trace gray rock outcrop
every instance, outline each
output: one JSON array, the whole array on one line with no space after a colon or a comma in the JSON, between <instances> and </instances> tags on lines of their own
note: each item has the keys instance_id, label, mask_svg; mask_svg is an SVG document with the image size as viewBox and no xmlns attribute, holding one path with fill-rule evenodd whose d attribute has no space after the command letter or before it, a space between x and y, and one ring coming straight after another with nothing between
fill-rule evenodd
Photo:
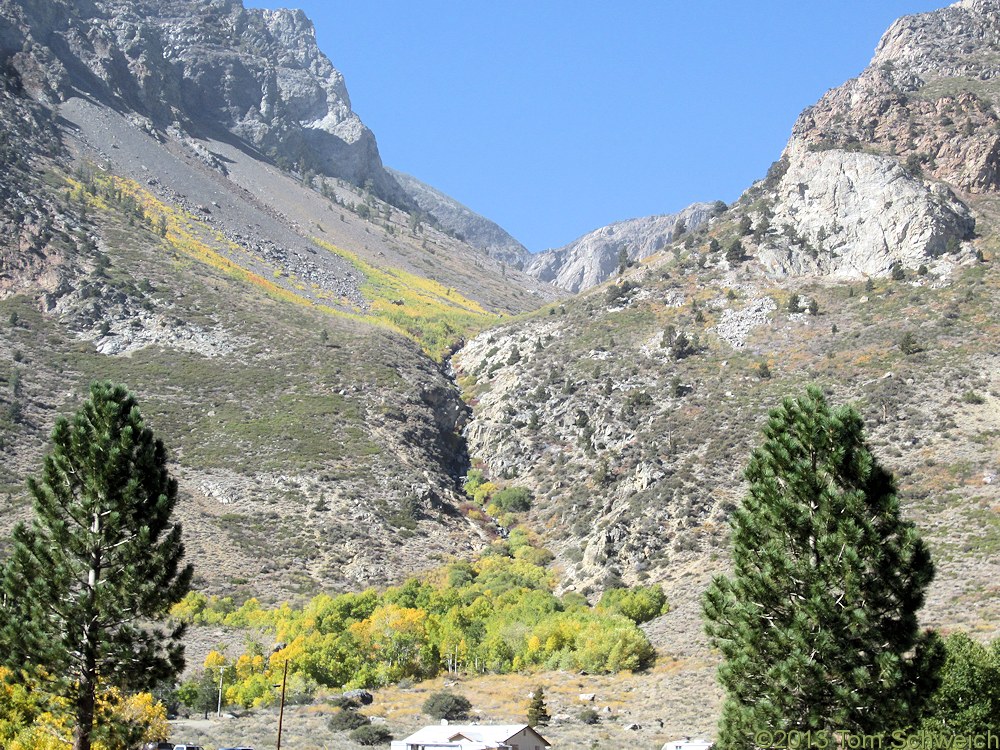
<instances>
[{"instance_id":1,"label":"gray rock outcrop","mask_svg":"<svg viewBox=\"0 0 1000 750\"><path fill-rule=\"evenodd\" d=\"M697 229L711 219L716 204L696 203L675 214L645 217L618 222L595 230L560 248L537 254L530 259L524 269L528 274L571 292L577 292L599 284L611 277L618 270L620 254L623 249L631 261L638 261L664 248L673 238L681 222L687 230Z\"/></svg>"},{"instance_id":2,"label":"gray rock outcrop","mask_svg":"<svg viewBox=\"0 0 1000 750\"><path fill-rule=\"evenodd\" d=\"M915 269L944 257L959 261L972 257L968 242L975 234L975 220L964 200L1000 189L1000 118L995 107L1000 100L1000 3L995 0L966 0L938 11L901 18L884 34L870 64L859 76L830 91L798 117L778 170L764 182L765 207L752 210L758 258L768 272L777 275L821 274L844 278L887 275L896 267Z\"/></svg>"},{"instance_id":3,"label":"gray rock outcrop","mask_svg":"<svg viewBox=\"0 0 1000 750\"><path fill-rule=\"evenodd\" d=\"M203 4L178 0L95 0L86 3L63 0L27 0L0 5L0 59L17 71L27 91L39 99L55 102L82 95L149 117L156 128L174 124L193 131L215 132L222 128L255 149L292 168L313 171L371 187L379 196L402 207L411 205L401 188L382 166L374 136L353 111L343 78L317 46L313 24L301 11L247 9L237 0L215 0Z\"/></svg>"},{"instance_id":4,"label":"gray rock outcrop","mask_svg":"<svg viewBox=\"0 0 1000 750\"><path fill-rule=\"evenodd\" d=\"M457 201L414 177L389 168L391 174L421 210L436 219L440 226L473 246L482 250L490 256L514 268L523 269L530 257L529 251L504 229L494 222L478 214Z\"/></svg>"},{"instance_id":5,"label":"gray rock outcrop","mask_svg":"<svg viewBox=\"0 0 1000 750\"><path fill-rule=\"evenodd\" d=\"M942 183L927 183L909 176L893 157L836 150L814 152L793 146L785 153L790 165L777 186L771 226L797 239L797 244L764 241L757 258L771 274L792 275L819 273L846 279L888 275L897 264L911 269L959 248L959 241L970 237L976 226L968 208Z\"/></svg>"}]
</instances>

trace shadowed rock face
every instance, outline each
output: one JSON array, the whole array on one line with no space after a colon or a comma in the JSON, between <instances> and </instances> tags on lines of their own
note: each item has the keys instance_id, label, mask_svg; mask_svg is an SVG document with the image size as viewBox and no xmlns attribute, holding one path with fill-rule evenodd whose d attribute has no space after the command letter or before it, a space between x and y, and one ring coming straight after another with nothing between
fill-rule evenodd
<instances>
[{"instance_id":1,"label":"shadowed rock face","mask_svg":"<svg viewBox=\"0 0 1000 750\"><path fill-rule=\"evenodd\" d=\"M174 122L190 129L225 130L270 157L305 170L311 170L361 185L368 183L379 196L405 208L411 201L382 166L373 134L352 111L344 79L317 46L313 24L301 11L245 9L240 2L217 0L210 2L131 0L98 0L94 2L68 2L64 0L26 0L0 6L0 56L18 71L27 90L37 98L58 102L79 93L148 117L159 127Z\"/></svg>"}]
</instances>

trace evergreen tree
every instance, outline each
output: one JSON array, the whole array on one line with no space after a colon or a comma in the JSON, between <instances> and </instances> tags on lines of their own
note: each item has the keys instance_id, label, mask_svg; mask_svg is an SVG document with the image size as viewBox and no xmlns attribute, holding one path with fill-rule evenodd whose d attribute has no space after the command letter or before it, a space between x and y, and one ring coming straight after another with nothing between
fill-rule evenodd
<instances>
[{"instance_id":1,"label":"evergreen tree","mask_svg":"<svg viewBox=\"0 0 1000 750\"><path fill-rule=\"evenodd\" d=\"M735 239L726 251L726 258L730 265L735 265L741 263L744 258L744 249L742 244L739 239Z\"/></svg>"},{"instance_id":2,"label":"evergreen tree","mask_svg":"<svg viewBox=\"0 0 1000 750\"><path fill-rule=\"evenodd\" d=\"M113 686L127 692L148 689L160 681L174 677L183 667L182 625L166 629L154 625L188 590L193 569L180 566L184 552L180 525L170 522L177 495L176 482L168 475L166 451L144 423L133 396L122 386L96 382L90 389L90 397L72 419L59 418L52 432L53 450L45 457L40 480L28 479L36 516L30 526L22 523L13 532L12 553L0 571L0 660L25 678L41 679L45 691L67 698L73 714L73 750L89 750L96 717L96 694Z\"/></svg>"},{"instance_id":3,"label":"evergreen tree","mask_svg":"<svg viewBox=\"0 0 1000 750\"><path fill-rule=\"evenodd\" d=\"M194 711L202 713L206 720L210 711L216 710L219 704L219 679L218 670L205 669L181 685L177 691L178 699L186 706Z\"/></svg>"},{"instance_id":4,"label":"evergreen tree","mask_svg":"<svg viewBox=\"0 0 1000 750\"><path fill-rule=\"evenodd\" d=\"M422 709L424 713L435 719L444 719L451 721L467 719L472 708L471 702L464 696L446 691L442 691L432 694L424 703Z\"/></svg>"},{"instance_id":5,"label":"evergreen tree","mask_svg":"<svg viewBox=\"0 0 1000 750\"><path fill-rule=\"evenodd\" d=\"M724 750L752 747L755 731L848 731L865 735L912 726L934 685L943 650L935 634L919 632L916 615L934 571L930 556L912 524L901 519L893 476L878 464L864 440L861 417L849 406L830 410L821 391L811 386L804 398L788 399L772 413L764 430L765 443L752 454L746 473L750 491L732 519L734 574L715 577L703 601L707 634L723 656L718 677L726 692L717 744Z\"/></svg>"},{"instance_id":6,"label":"evergreen tree","mask_svg":"<svg viewBox=\"0 0 1000 750\"><path fill-rule=\"evenodd\" d=\"M545 705L543 688L539 685L532 695L527 712L527 719L529 726L546 726L551 718Z\"/></svg>"},{"instance_id":7,"label":"evergreen tree","mask_svg":"<svg viewBox=\"0 0 1000 750\"><path fill-rule=\"evenodd\" d=\"M619 248L617 259L618 259L618 267L617 271L618 275L622 275L626 269L630 267L631 263L627 250L624 246Z\"/></svg>"}]
</instances>

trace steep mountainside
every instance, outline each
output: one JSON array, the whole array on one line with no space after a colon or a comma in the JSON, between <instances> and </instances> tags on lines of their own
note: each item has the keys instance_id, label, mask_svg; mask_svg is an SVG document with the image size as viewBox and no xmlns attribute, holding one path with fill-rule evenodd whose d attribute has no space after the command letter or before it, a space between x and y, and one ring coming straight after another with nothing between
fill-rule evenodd
<instances>
[{"instance_id":1,"label":"steep mountainside","mask_svg":"<svg viewBox=\"0 0 1000 750\"><path fill-rule=\"evenodd\" d=\"M377 197L378 187L324 176L279 155L271 163L257 148L298 138L315 165L329 159L332 173L355 159L332 142L336 111L353 122L340 78L315 51L310 26L297 14L244 11L235 3L7 3L0 6L2 136L0 283L2 382L0 389L0 462L5 530L27 512L24 477L36 471L55 415L75 409L93 378L113 378L134 389L154 429L171 449L183 496L180 513L201 587L210 591L249 591L272 600L322 588L367 586L433 565L441 555L483 544L483 531L459 516L457 483L467 460L456 431L468 413L439 361L466 336L507 315L534 308L557 293ZM268 64L286 102L257 130L258 114L237 115L246 92L267 83L239 72ZM310 102L290 89L285 76L302 83L308 67ZM170 35L162 61L153 54L162 35ZM217 108L197 110L218 86ZM231 84L209 78L235 70ZM364 134L346 150L363 152ZM303 124L307 110L321 122Z\"/></svg>"},{"instance_id":2,"label":"steep mountainside","mask_svg":"<svg viewBox=\"0 0 1000 750\"><path fill-rule=\"evenodd\" d=\"M784 396L817 382L838 402L854 402L864 415L879 455L897 475L906 511L929 537L940 569L926 616L929 622L994 636L999 621L996 553L1000 546L1000 363L996 356L1000 195L989 180L991 157L970 163L995 143L1000 51L994 31L1000 10L996 1L967 3L896 23L883 39L871 68L803 113L784 153L767 175L724 213L669 243L615 282L479 335L456 356L456 366L474 410L466 432L470 453L488 475L526 486L534 492L533 524L549 534L572 587L591 592L616 581L661 580L678 608L658 625L663 644L682 653L701 653L696 603L708 575L727 566L727 519L741 495L743 467L768 410ZM900 139L893 142L873 113L908 119L925 158L919 170Z\"/></svg>"},{"instance_id":3,"label":"steep mountainside","mask_svg":"<svg viewBox=\"0 0 1000 750\"><path fill-rule=\"evenodd\" d=\"M686 231L697 229L726 208L723 204L696 203L675 214L639 218L615 223L595 230L560 248L539 253L529 258L524 267L525 273L569 292L577 292L599 284L611 277L619 268L623 252L630 263L651 256Z\"/></svg>"},{"instance_id":4,"label":"steep mountainside","mask_svg":"<svg viewBox=\"0 0 1000 750\"><path fill-rule=\"evenodd\" d=\"M374 137L352 110L343 78L317 46L313 25L301 11L245 9L239 1L192 2L184 0L100 0L82 3L65 0L7 0L0 21L0 55L18 69L25 86L33 95L60 102L82 91L106 105L130 110L150 118L157 128L174 122L197 136L201 128L217 134L221 128L274 159L361 185L369 180L378 196L404 207L409 205L404 193L382 166Z\"/></svg>"},{"instance_id":5,"label":"steep mountainside","mask_svg":"<svg viewBox=\"0 0 1000 750\"><path fill-rule=\"evenodd\" d=\"M883 37L868 68L859 77L828 93L800 116L793 129L792 141L796 146L851 149L863 144L865 150L896 157L913 171L945 182L962 191L977 193L996 191L1000 184L1000 124L995 107L1000 101L1000 88L995 81L1000 74L1000 18L993 0L966 0L932 14L909 16L898 20Z\"/></svg>"},{"instance_id":6,"label":"steep mountainside","mask_svg":"<svg viewBox=\"0 0 1000 750\"><path fill-rule=\"evenodd\" d=\"M516 269L523 269L530 256L529 251L500 226L432 187L409 175L390 169L392 175L420 209L435 218L442 228L456 235L473 246L485 251L488 255Z\"/></svg>"},{"instance_id":7,"label":"steep mountainside","mask_svg":"<svg viewBox=\"0 0 1000 750\"><path fill-rule=\"evenodd\" d=\"M270 600L382 584L470 553L494 539L497 529L459 490L469 466L481 467L489 480L526 487L534 497L525 523L554 552L562 586L594 597L619 582L663 582L672 611L646 626L664 658L653 673L618 683L637 695L662 695L678 728L711 731L718 705L711 674L716 662L701 638L698 600L710 575L728 567L727 521L742 493L741 471L768 409L808 383L820 383L835 402L853 402L863 415L879 457L895 473L906 513L930 540L938 571L925 622L993 638L1000 622L1000 0L968 0L936 13L903 19L888 30L870 67L804 112L772 170L733 205L697 204L678 214L611 225L552 253L528 259L522 271L488 233L465 241L379 164L372 136L351 111L342 78L316 48L311 25L300 13L247 10L229 0L0 0L0 532L28 513L24 477L37 470L55 415L73 411L93 378L126 382L168 448L181 487L180 515L201 590ZM652 727L653 711L638 738L663 741Z\"/></svg>"},{"instance_id":8,"label":"steep mountainside","mask_svg":"<svg viewBox=\"0 0 1000 750\"><path fill-rule=\"evenodd\" d=\"M933 13L899 19L885 34L869 67L859 77L830 92L798 118L786 151L759 189L745 196L746 216L754 228L748 245L771 274L818 273L853 279L888 274L895 265L916 269L943 256L967 253L977 228L968 203L997 192L1000 161L1000 121L997 114L1000 68L1000 6L993 0L969 0Z\"/></svg>"}]
</instances>

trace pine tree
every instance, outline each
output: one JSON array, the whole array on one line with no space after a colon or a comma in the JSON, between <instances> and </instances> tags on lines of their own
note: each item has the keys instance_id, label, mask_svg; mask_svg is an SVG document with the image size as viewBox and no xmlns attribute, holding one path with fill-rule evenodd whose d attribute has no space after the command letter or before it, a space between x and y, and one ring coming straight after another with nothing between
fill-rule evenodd
<instances>
[{"instance_id":1,"label":"pine tree","mask_svg":"<svg viewBox=\"0 0 1000 750\"><path fill-rule=\"evenodd\" d=\"M67 699L73 713L73 750L89 750L96 719L96 695L110 686L127 691L144 690L177 674L183 667L182 625L165 629L152 624L188 592L193 569L180 566L184 552L180 525L170 521L177 494L176 482L167 474L165 448L145 425L133 396L122 386L96 382L90 389L90 397L72 419L59 418L52 432L53 449L45 459L40 480L28 479L36 516L30 526L22 523L13 532L12 554L0 569L0 660L26 679L40 680L43 690Z\"/></svg>"},{"instance_id":2,"label":"pine tree","mask_svg":"<svg viewBox=\"0 0 1000 750\"><path fill-rule=\"evenodd\" d=\"M539 685L532 695L527 712L527 719L529 726L546 726L550 720L550 716L545 705L543 688Z\"/></svg>"},{"instance_id":3,"label":"pine tree","mask_svg":"<svg viewBox=\"0 0 1000 750\"><path fill-rule=\"evenodd\" d=\"M741 263L744 258L744 249L740 240L736 239L730 245L726 252L726 258L730 265L735 265Z\"/></svg>"},{"instance_id":4,"label":"pine tree","mask_svg":"<svg viewBox=\"0 0 1000 750\"><path fill-rule=\"evenodd\" d=\"M618 267L617 271L618 275L622 275L627 268L630 267L631 263L626 247L620 247L618 253Z\"/></svg>"},{"instance_id":5,"label":"pine tree","mask_svg":"<svg viewBox=\"0 0 1000 750\"><path fill-rule=\"evenodd\" d=\"M726 692L717 744L724 750L752 747L756 731L849 731L865 735L910 726L933 688L943 653L936 634L919 632L916 616L934 572L931 557L912 524L901 519L894 481L865 445L861 417L849 406L830 410L821 391L811 386L804 398L788 399L769 416L763 445L754 451L746 471L750 491L732 519L734 574L715 578L702 601L708 635L723 657L718 677Z\"/></svg>"}]
</instances>

